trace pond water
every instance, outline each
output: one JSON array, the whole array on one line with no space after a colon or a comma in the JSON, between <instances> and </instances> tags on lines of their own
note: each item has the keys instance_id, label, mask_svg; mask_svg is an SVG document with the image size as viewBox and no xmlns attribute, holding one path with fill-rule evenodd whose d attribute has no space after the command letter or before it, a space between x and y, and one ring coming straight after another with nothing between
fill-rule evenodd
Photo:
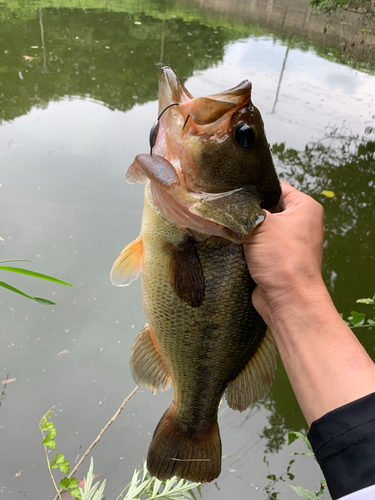
<instances>
[{"instance_id":1,"label":"pond water","mask_svg":"<svg viewBox=\"0 0 375 500\"><path fill-rule=\"evenodd\" d=\"M311 32L298 30L298 38L278 27L266 25L272 4L252 3L260 21L241 19L228 13L202 12L198 6L169 2L84 2L66 1L0 3L0 231L1 259L30 259L25 267L73 283L77 290L3 272L1 279L31 294L58 302L58 306L42 306L1 288L0 361L1 379L17 379L5 385L0 400L1 494L4 498L51 498L55 495L46 464L38 424L43 414L55 405L53 421L57 429L57 449L73 463L77 461L135 386L127 361L135 338L145 322L139 280L127 288L112 287L108 272L123 247L139 234L143 203L143 186L126 184L125 172L137 154L148 151L148 133L157 113L157 83L159 67L169 64L194 96L212 94L234 86L247 77L253 84L253 102L261 111L279 175L323 203L326 211L326 235L323 275L337 308L347 317L352 309L361 310L355 299L375 294L374 221L375 79L370 65L355 70L335 46L309 43ZM274 386L266 400L241 414L221 405L219 420L223 444L223 472L215 483L203 487L203 499L246 498L256 499L298 498L288 484L300 484L318 490L321 473L312 457L297 457L288 477L287 468L293 451L305 451L301 442L287 447L287 431L307 428L280 362ZM171 399L171 392L153 395L147 390L140 389L93 450L96 473L107 479L106 498L116 498L145 458L152 432ZM372 357L375 349L374 329L360 329L358 336ZM80 480L87 471L88 459L76 475ZM323 189L336 193L332 199L321 194Z\"/></svg>"}]
</instances>

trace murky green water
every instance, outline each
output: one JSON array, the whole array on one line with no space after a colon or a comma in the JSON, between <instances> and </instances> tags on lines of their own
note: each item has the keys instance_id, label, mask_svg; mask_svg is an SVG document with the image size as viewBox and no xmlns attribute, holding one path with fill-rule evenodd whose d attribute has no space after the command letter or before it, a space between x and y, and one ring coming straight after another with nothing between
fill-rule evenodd
<instances>
[{"instance_id":1,"label":"murky green water","mask_svg":"<svg viewBox=\"0 0 375 500\"><path fill-rule=\"evenodd\" d=\"M3 391L0 408L1 456L0 493L5 498L51 498L54 493L45 461L38 421L49 408L56 404L57 449L73 462L83 453L134 387L128 364L131 347L145 321L139 280L126 289L113 288L109 280L110 267L122 248L139 234L143 202L142 185L127 185L124 174L136 154L148 151L148 134L157 112L157 79L160 66L170 65L194 95L205 95L229 88L246 78L253 82L253 102L261 110L280 176L317 198L325 206L327 231L323 275L339 311L348 316L357 298L373 295L375 287L374 230L375 77L369 72L354 70L336 47L328 47L324 39L309 47L308 39L320 37L295 25L300 38L293 37L284 17L267 24L273 5L253 2L253 18L227 12L204 12L191 5L168 2L71 2L0 2L0 230L1 258L30 258L29 268L74 283L76 290L3 273L0 278L34 295L53 299L60 305L47 308L1 289L0 380L16 378ZM237 498L266 499L279 492L278 498L297 498L287 485L295 483L318 489L320 470L310 457L299 457L292 467L295 481L285 475L272 486L269 474L285 474L292 450L286 446L286 433L306 426L281 365L268 400L241 414L222 406L219 417L223 443L223 471L216 484L203 487L204 499ZM172 395L168 393L154 395L143 389L134 397L94 449L95 471L107 479L106 498L116 498L146 454L151 435ZM372 356L375 345L374 331L362 329L358 335ZM320 194L323 189L333 190L335 197L330 199ZM88 462L76 477L87 473ZM300 11L305 12L308 4L301 1Z\"/></svg>"}]
</instances>

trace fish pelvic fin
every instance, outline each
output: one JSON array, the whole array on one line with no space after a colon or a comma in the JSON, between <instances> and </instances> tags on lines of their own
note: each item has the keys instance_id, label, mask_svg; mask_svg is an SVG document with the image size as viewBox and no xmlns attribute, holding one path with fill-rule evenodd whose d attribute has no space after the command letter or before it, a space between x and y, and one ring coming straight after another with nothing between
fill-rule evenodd
<instances>
[{"instance_id":1,"label":"fish pelvic fin","mask_svg":"<svg viewBox=\"0 0 375 500\"><path fill-rule=\"evenodd\" d=\"M241 372L228 385L226 392L227 403L232 409L242 411L249 407L252 404L264 398L270 391L275 374L277 363L277 348L271 333L267 327L266 333L259 348Z\"/></svg>"},{"instance_id":2,"label":"fish pelvic fin","mask_svg":"<svg viewBox=\"0 0 375 500\"><path fill-rule=\"evenodd\" d=\"M168 372L154 338L153 333L148 324L143 329L137 338L132 349L130 360L130 366L134 379L136 383L150 389L155 394L159 386L161 386L161 392L170 388L171 383L171 379Z\"/></svg>"},{"instance_id":3,"label":"fish pelvic fin","mask_svg":"<svg viewBox=\"0 0 375 500\"><path fill-rule=\"evenodd\" d=\"M147 460L147 468L151 475L156 477L160 480L168 479L174 476L178 476L185 479L196 482L209 482L218 477L221 471L221 441L217 419L208 429L193 434L184 431L182 427L175 418L175 413L173 403L163 416L155 430L151 444L149 448Z\"/></svg>"},{"instance_id":4,"label":"fish pelvic fin","mask_svg":"<svg viewBox=\"0 0 375 500\"><path fill-rule=\"evenodd\" d=\"M128 286L130 283L138 278L142 268L143 252L143 245L141 235L123 249L120 255L116 260L111 269L110 278L112 282L115 286Z\"/></svg>"}]
</instances>

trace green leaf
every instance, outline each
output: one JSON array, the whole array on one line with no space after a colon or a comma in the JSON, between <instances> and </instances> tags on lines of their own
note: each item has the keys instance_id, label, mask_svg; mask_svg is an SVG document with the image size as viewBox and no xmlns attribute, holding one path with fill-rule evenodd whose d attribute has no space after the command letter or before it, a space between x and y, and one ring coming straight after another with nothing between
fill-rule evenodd
<instances>
[{"instance_id":1,"label":"green leaf","mask_svg":"<svg viewBox=\"0 0 375 500\"><path fill-rule=\"evenodd\" d=\"M43 440L42 444L52 449L53 450L55 450L56 444L56 442L48 436Z\"/></svg>"},{"instance_id":2,"label":"green leaf","mask_svg":"<svg viewBox=\"0 0 375 500\"><path fill-rule=\"evenodd\" d=\"M51 463L51 468L56 468L60 466L60 465L64 460L64 455L61 453L57 453L56 456Z\"/></svg>"},{"instance_id":3,"label":"green leaf","mask_svg":"<svg viewBox=\"0 0 375 500\"><path fill-rule=\"evenodd\" d=\"M294 431L290 431L288 434L288 445L292 444L294 441L300 438L302 439L304 437L302 433Z\"/></svg>"},{"instance_id":4,"label":"green leaf","mask_svg":"<svg viewBox=\"0 0 375 500\"><path fill-rule=\"evenodd\" d=\"M64 478L59 482L59 486L61 489L68 490L69 488L69 478L66 477Z\"/></svg>"},{"instance_id":5,"label":"green leaf","mask_svg":"<svg viewBox=\"0 0 375 500\"><path fill-rule=\"evenodd\" d=\"M28 270L26 269L13 267L5 266L0 266L0 270L3 270L17 273L30 276L35 278L47 280L55 283L72 287L74 287L72 284L65 282L47 275Z\"/></svg>"},{"instance_id":6,"label":"green leaf","mask_svg":"<svg viewBox=\"0 0 375 500\"><path fill-rule=\"evenodd\" d=\"M74 477L72 477L69 481L68 485L68 489L77 488L79 488L79 484L78 480Z\"/></svg>"},{"instance_id":7,"label":"green leaf","mask_svg":"<svg viewBox=\"0 0 375 500\"><path fill-rule=\"evenodd\" d=\"M301 497L302 497L309 500L316 500L320 498L312 491L300 485L289 485L295 493Z\"/></svg>"},{"instance_id":8,"label":"green leaf","mask_svg":"<svg viewBox=\"0 0 375 500\"><path fill-rule=\"evenodd\" d=\"M16 288L4 282L0 281L0 286L23 296L44 305L57 305L57 304L53 302L46 299L35 297L30 296Z\"/></svg>"},{"instance_id":9,"label":"green leaf","mask_svg":"<svg viewBox=\"0 0 375 500\"><path fill-rule=\"evenodd\" d=\"M45 421L42 421L43 424L41 428L42 431L46 431L54 427L53 423L52 422L48 422L45 418Z\"/></svg>"},{"instance_id":10,"label":"green leaf","mask_svg":"<svg viewBox=\"0 0 375 500\"><path fill-rule=\"evenodd\" d=\"M69 490L70 496L76 499L76 500L80 500L81 498L81 496L79 488L74 488Z\"/></svg>"},{"instance_id":11,"label":"green leaf","mask_svg":"<svg viewBox=\"0 0 375 500\"><path fill-rule=\"evenodd\" d=\"M361 298L363 299L359 299L355 302L357 303L361 303L369 305L375 304L375 302L374 298Z\"/></svg>"},{"instance_id":12,"label":"green leaf","mask_svg":"<svg viewBox=\"0 0 375 500\"><path fill-rule=\"evenodd\" d=\"M9 259L5 260L0 260L0 263L11 262L32 262L28 259Z\"/></svg>"},{"instance_id":13,"label":"green leaf","mask_svg":"<svg viewBox=\"0 0 375 500\"><path fill-rule=\"evenodd\" d=\"M49 431L48 436L51 440L52 439L56 436L57 432L55 428L53 426Z\"/></svg>"},{"instance_id":14,"label":"green leaf","mask_svg":"<svg viewBox=\"0 0 375 500\"><path fill-rule=\"evenodd\" d=\"M67 474L69 473L70 468L70 464L68 460L66 460L59 464L59 468L62 473Z\"/></svg>"},{"instance_id":15,"label":"green leaf","mask_svg":"<svg viewBox=\"0 0 375 500\"><path fill-rule=\"evenodd\" d=\"M367 321L370 326L375 326L375 321L371 319L368 319Z\"/></svg>"},{"instance_id":16,"label":"green leaf","mask_svg":"<svg viewBox=\"0 0 375 500\"><path fill-rule=\"evenodd\" d=\"M193 499L193 500L197 500L195 495L192 489L189 489L188 492L190 494Z\"/></svg>"},{"instance_id":17,"label":"green leaf","mask_svg":"<svg viewBox=\"0 0 375 500\"><path fill-rule=\"evenodd\" d=\"M355 326L359 326L363 325L365 318L366 314L362 313L359 313L355 311L351 311L351 317L348 318L351 323Z\"/></svg>"}]
</instances>

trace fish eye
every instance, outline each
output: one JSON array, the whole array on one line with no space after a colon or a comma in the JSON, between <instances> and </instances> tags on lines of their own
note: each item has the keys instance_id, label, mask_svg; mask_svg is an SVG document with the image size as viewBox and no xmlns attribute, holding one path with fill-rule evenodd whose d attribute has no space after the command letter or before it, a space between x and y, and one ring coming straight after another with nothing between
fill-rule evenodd
<instances>
[{"instance_id":1,"label":"fish eye","mask_svg":"<svg viewBox=\"0 0 375 500\"><path fill-rule=\"evenodd\" d=\"M234 137L238 145L244 148L248 148L252 146L256 138L254 129L249 125L245 123L243 123L236 127L234 134Z\"/></svg>"}]
</instances>

